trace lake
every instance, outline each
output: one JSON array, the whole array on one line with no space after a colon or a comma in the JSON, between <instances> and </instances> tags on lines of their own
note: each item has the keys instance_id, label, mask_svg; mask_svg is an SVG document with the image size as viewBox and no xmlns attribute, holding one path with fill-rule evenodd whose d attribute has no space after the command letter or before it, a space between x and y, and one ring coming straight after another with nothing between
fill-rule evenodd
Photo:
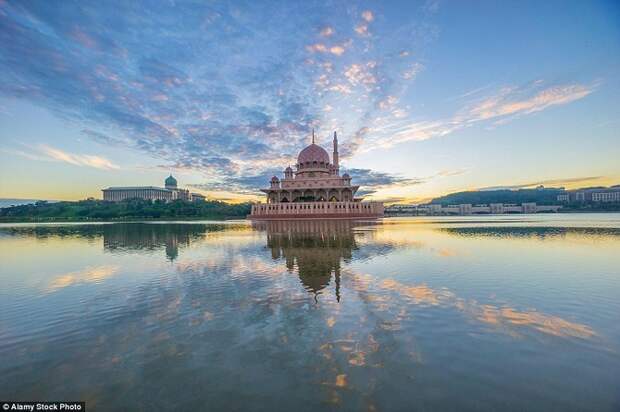
<instances>
[{"instance_id":1,"label":"lake","mask_svg":"<svg viewBox=\"0 0 620 412\"><path fill-rule=\"evenodd\" d=\"M0 233L0 400L85 400L88 410L277 410L310 411L320 410L383 411L389 410L534 411L620 411L620 214L527 215L393 218L375 222L326 221L284 222L179 222L80 224L2 224Z\"/></svg>"}]
</instances>

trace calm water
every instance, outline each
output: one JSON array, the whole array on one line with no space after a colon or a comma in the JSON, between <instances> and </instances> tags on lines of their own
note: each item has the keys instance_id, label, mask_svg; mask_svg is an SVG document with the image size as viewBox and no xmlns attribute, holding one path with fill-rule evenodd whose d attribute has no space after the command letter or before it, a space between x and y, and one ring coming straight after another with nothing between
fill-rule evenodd
<instances>
[{"instance_id":1,"label":"calm water","mask_svg":"<svg viewBox=\"0 0 620 412\"><path fill-rule=\"evenodd\" d=\"M0 225L0 398L28 400L84 400L89 410L170 410L193 406L204 410L490 410L620 410L620 215L616 214L387 219L382 222L283 222L253 226L248 223L150 223L73 225Z\"/></svg>"}]
</instances>

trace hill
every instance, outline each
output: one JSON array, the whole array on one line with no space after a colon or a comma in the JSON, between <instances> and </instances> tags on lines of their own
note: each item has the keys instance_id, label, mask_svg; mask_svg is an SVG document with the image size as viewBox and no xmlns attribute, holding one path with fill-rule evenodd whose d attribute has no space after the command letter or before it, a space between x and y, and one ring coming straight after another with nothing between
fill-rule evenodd
<instances>
[{"instance_id":1,"label":"hill","mask_svg":"<svg viewBox=\"0 0 620 412\"><path fill-rule=\"evenodd\" d=\"M519 204L527 202L534 202L541 205L550 204L558 204L557 195L564 193L564 189L554 188L537 188L535 189L528 189L510 190L506 189L483 191L468 191L453 193L433 199L430 203L446 206L452 204L488 204L492 203Z\"/></svg>"}]
</instances>

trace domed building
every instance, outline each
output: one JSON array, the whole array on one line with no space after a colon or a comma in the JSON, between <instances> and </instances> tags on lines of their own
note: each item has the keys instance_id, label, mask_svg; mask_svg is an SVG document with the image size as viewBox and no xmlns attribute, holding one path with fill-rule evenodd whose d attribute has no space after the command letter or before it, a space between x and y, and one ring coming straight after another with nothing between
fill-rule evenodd
<instances>
[{"instance_id":1,"label":"domed building","mask_svg":"<svg viewBox=\"0 0 620 412\"><path fill-rule=\"evenodd\" d=\"M338 141L336 131L333 136L333 150L331 162L328 152L314 142L314 131L311 144L303 149L298 155L294 170L289 166L283 172L285 178L279 179L276 175L271 178L269 188L260 190L266 194L267 203L253 205L250 219L338 218L378 217L383 215L383 204L379 202L364 202L354 196L360 186L352 185L351 178L347 173L340 175L339 166Z\"/></svg>"},{"instance_id":2,"label":"domed building","mask_svg":"<svg viewBox=\"0 0 620 412\"><path fill-rule=\"evenodd\" d=\"M153 201L164 201L168 202L176 200L191 201L203 201L206 199L204 195L197 193L190 192L188 189L178 188L176 179L171 175L164 180L164 188L152 186L110 187L102 190L103 196L103 200L117 202L132 199L141 199Z\"/></svg>"},{"instance_id":3,"label":"domed building","mask_svg":"<svg viewBox=\"0 0 620 412\"><path fill-rule=\"evenodd\" d=\"M165 182L165 188L171 190L176 190L177 188L177 181L171 174L169 177L165 179L164 184Z\"/></svg>"}]
</instances>

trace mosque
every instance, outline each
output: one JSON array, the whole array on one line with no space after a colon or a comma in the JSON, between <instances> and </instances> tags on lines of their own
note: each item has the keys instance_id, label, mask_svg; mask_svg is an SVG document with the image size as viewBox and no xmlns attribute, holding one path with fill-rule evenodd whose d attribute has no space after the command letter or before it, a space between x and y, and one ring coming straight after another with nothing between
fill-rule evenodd
<instances>
[{"instance_id":1,"label":"mosque","mask_svg":"<svg viewBox=\"0 0 620 412\"><path fill-rule=\"evenodd\" d=\"M284 171L284 177L281 181L277 176L272 176L269 188L261 189L266 195L266 203L253 204L249 219L275 219L352 218L374 218L383 216L384 208L382 202L364 202L355 196L359 186L352 184L352 178L345 172L341 177L339 167L338 141L336 131L333 136L333 150L331 162L327 151L315 143L314 130L311 144L303 149L298 155L295 171L289 166Z\"/></svg>"}]
</instances>

